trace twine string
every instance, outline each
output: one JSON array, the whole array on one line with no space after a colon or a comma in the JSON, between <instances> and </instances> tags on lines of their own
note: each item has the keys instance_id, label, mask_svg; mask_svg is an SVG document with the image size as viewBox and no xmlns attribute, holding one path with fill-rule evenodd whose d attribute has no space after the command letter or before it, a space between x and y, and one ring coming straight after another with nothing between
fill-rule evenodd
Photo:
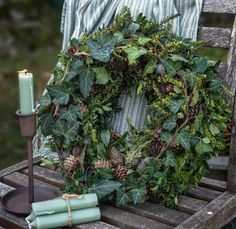
<instances>
[{"instance_id":1,"label":"twine string","mask_svg":"<svg viewBox=\"0 0 236 229\"><path fill-rule=\"evenodd\" d=\"M74 198L83 199L84 197L84 195L70 194L63 194L62 198L66 200L68 211L68 220L70 228L72 225L72 214L70 202L70 200L69 202L70 198Z\"/></svg>"}]
</instances>

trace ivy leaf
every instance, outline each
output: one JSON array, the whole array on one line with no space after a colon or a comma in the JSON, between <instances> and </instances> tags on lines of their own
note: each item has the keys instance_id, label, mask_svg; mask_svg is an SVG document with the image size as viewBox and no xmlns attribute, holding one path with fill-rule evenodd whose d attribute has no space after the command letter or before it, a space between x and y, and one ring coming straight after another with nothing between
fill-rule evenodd
<instances>
[{"instance_id":1,"label":"ivy leaf","mask_svg":"<svg viewBox=\"0 0 236 229\"><path fill-rule=\"evenodd\" d=\"M51 98L49 94L47 92L45 95L41 96L39 101L40 107L41 108L45 108L49 106L50 104L51 106Z\"/></svg>"},{"instance_id":2,"label":"ivy leaf","mask_svg":"<svg viewBox=\"0 0 236 229\"><path fill-rule=\"evenodd\" d=\"M70 96L68 92L66 87L59 85L50 85L46 88L49 93L53 98L54 96L53 102L54 104L63 105L67 105L69 101Z\"/></svg>"},{"instance_id":3,"label":"ivy leaf","mask_svg":"<svg viewBox=\"0 0 236 229\"><path fill-rule=\"evenodd\" d=\"M80 90L84 98L86 98L88 97L92 87L94 78L94 72L92 71L93 70L84 66L83 66L81 67L80 67L78 71L80 79Z\"/></svg>"},{"instance_id":4,"label":"ivy leaf","mask_svg":"<svg viewBox=\"0 0 236 229\"><path fill-rule=\"evenodd\" d=\"M131 192L131 197L134 204L140 203L144 203L146 198L146 195L147 191L145 187L140 187L142 188L137 188L133 189L129 192Z\"/></svg>"},{"instance_id":5,"label":"ivy leaf","mask_svg":"<svg viewBox=\"0 0 236 229\"><path fill-rule=\"evenodd\" d=\"M77 71L79 67L83 66L83 64L82 60L76 57L74 57L72 58L71 67L72 72L73 71Z\"/></svg>"},{"instance_id":6,"label":"ivy leaf","mask_svg":"<svg viewBox=\"0 0 236 229\"><path fill-rule=\"evenodd\" d=\"M220 133L220 131L218 127L219 126L214 125L216 124L211 123L210 126L210 131L212 134L214 136Z\"/></svg>"},{"instance_id":7,"label":"ivy leaf","mask_svg":"<svg viewBox=\"0 0 236 229\"><path fill-rule=\"evenodd\" d=\"M106 151L105 147L103 143L100 143L96 145L96 147L97 153L100 158L104 158L105 157L105 153Z\"/></svg>"},{"instance_id":8,"label":"ivy leaf","mask_svg":"<svg viewBox=\"0 0 236 229\"><path fill-rule=\"evenodd\" d=\"M183 62L187 63L190 62L183 57L179 55L173 54L171 54L170 59L175 62L178 61L180 61Z\"/></svg>"},{"instance_id":9,"label":"ivy leaf","mask_svg":"<svg viewBox=\"0 0 236 229\"><path fill-rule=\"evenodd\" d=\"M196 84L196 77L195 73L194 73L189 70L185 71L182 70L179 72L187 78L187 82L190 87L190 88L194 88L194 87Z\"/></svg>"},{"instance_id":10,"label":"ivy leaf","mask_svg":"<svg viewBox=\"0 0 236 229\"><path fill-rule=\"evenodd\" d=\"M96 41L90 40L88 41L88 45L92 56L93 58L102 62L106 63L108 62L110 58L110 54L111 54L117 41L117 37L107 36L102 35L98 37Z\"/></svg>"},{"instance_id":11,"label":"ivy leaf","mask_svg":"<svg viewBox=\"0 0 236 229\"><path fill-rule=\"evenodd\" d=\"M110 141L110 133L107 129L106 131L102 131L101 135L101 139L103 143L107 146L109 145Z\"/></svg>"},{"instance_id":12,"label":"ivy leaf","mask_svg":"<svg viewBox=\"0 0 236 229\"><path fill-rule=\"evenodd\" d=\"M124 37L122 33L119 31L118 31L113 35L115 36L118 43L123 41Z\"/></svg>"},{"instance_id":13,"label":"ivy leaf","mask_svg":"<svg viewBox=\"0 0 236 229\"><path fill-rule=\"evenodd\" d=\"M184 102L184 100L182 99L178 99L180 100L171 100L170 103L170 111L174 113L177 113Z\"/></svg>"},{"instance_id":14,"label":"ivy leaf","mask_svg":"<svg viewBox=\"0 0 236 229\"><path fill-rule=\"evenodd\" d=\"M143 45L149 42L150 40L151 42L151 38L147 37L139 37L138 39L138 43L142 45Z\"/></svg>"},{"instance_id":15,"label":"ivy leaf","mask_svg":"<svg viewBox=\"0 0 236 229\"><path fill-rule=\"evenodd\" d=\"M96 74L96 83L98 84L105 85L111 78L110 73L108 73L105 67L95 67L97 68L93 68L93 69Z\"/></svg>"},{"instance_id":16,"label":"ivy leaf","mask_svg":"<svg viewBox=\"0 0 236 229\"><path fill-rule=\"evenodd\" d=\"M114 174L112 170L108 168L99 168L98 170L97 168L98 175L104 179L109 179L110 180L114 178Z\"/></svg>"},{"instance_id":17,"label":"ivy leaf","mask_svg":"<svg viewBox=\"0 0 236 229\"><path fill-rule=\"evenodd\" d=\"M196 152L197 150L197 153L202 153L213 152L213 150L210 144L204 143L202 140L200 141L199 142L195 147Z\"/></svg>"},{"instance_id":18,"label":"ivy leaf","mask_svg":"<svg viewBox=\"0 0 236 229\"><path fill-rule=\"evenodd\" d=\"M79 122L73 123L67 123L63 120L57 120L54 127L53 132L56 136L61 137L63 137L64 141L64 143L69 145L72 141L74 141L77 135L78 129L80 124Z\"/></svg>"},{"instance_id":19,"label":"ivy leaf","mask_svg":"<svg viewBox=\"0 0 236 229\"><path fill-rule=\"evenodd\" d=\"M176 117L177 116L173 115L171 117L164 121L163 126L163 128L170 131L174 129L176 126Z\"/></svg>"},{"instance_id":20,"label":"ivy leaf","mask_svg":"<svg viewBox=\"0 0 236 229\"><path fill-rule=\"evenodd\" d=\"M78 117L80 113L80 111L79 107L74 105L70 105L69 108L62 108L60 112L60 119L64 119L68 121L69 122L76 122Z\"/></svg>"},{"instance_id":21,"label":"ivy leaf","mask_svg":"<svg viewBox=\"0 0 236 229\"><path fill-rule=\"evenodd\" d=\"M157 64L157 60L156 59L153 59L149 60L149 61L145 67L144 70L143 76L145 76L149 74L151 74L155 71Z\"/></svg>"},{"instance_id":22,"label":"ivy leaf","mask_svg":"<svg viewBox=\"0 0 236 229\"><path fill-rule=\"evenodd\" d=\"M178 133L176 140L177 138L177 141L181 144L184 149L189 150L190 150L190 146L191 148L190 144L189 133L186 129L182 129L179 134Z\"/></svg>"},{"instance_id":23,"label":"ivy leaf","mask_svg":"<svg viewBox=\"0 0 236 229\"><path fill-rule=\"evenodd\" d=\"M165 131L161 133L160 137L161 141L167 142L171 136L172 135L168 132Z\"/></svg>"},{"instance_id":24,"label":"ivy leaf","mask_svg":"<svg viewBox=\"0 0 236 229\"><path fill-rule=\"evenodd\" d=\"M200 112L196 117L194 121L194 126L196 130L199 130L200 126L201 128L203 117L204 117L202 112Z\"/></svg>"},{"instance_id":25,"label":"ivy leaf","mask_svg":"<svg viewBox=\"0 0 236 229\"><path fill-rule=\"evenodd\" d=\"M40 116L39 123L40 131L41 129L42 134L46 136L51 134L52 128L54 125L54 121L53 117L51 113L47 113L49 114L43 114Z\"/></svg>"},{"instance_id":26,"label":"ivy leaf","mask_svg":"<svg viewBox=\"0 0 236 229\"><path fill-rule=\"evenodd\" d=\"M96 182L88 189L88 193L96 193L98 197L98 199L100 199L108 195L119 188L121 185L121 183L114 181L106 179L101 179Z\"/></svg>"},{"instance_id":27,"label":"ivy leaf","mask_svg":"<svg viewBox=\"0 0 236 229\"><path fill-rule=\"evenodd\" d=\"M196 88L196 86L193 91L193 96L192 96L190 105L193 106L194 106L198 103L199 97L199 92Z\"/></svg>"},{"instance_id":28,"label":"ivy leaf","mask_svg":"<svg viewBox=\"0 0 236 229\"><path fill-rule=\"evenodd\" d=\"M176 71L174 67L170 61L162 59L160 59L167 72L168 75L172 77L174 77L176 75Z\"/></svg>"},{"instance_id":29,"label":"ivy leaf","mask_svg":"<svg viewBox=\"0 0 236 229\"><path fill-rule=\"evenodd\" d=\"M117 190L116 201L116 206L121 206L126 204L130 202L131 202L131 200L127 193L124 193L126 192L119 189Z\"/></svg>"},{"instance_id":30,"label":"ivy leaf","mask_svg":"<svg viewBox=\"0 0 236 229\"><path fill-rule=\"evenodd\" d=\"M209 144L211 142L209 138L208 137L204 137L202 140L204 143Z\"/></svg>"},{"instance_id":31,"label":"ivy leaf","mask_svg":"<svg viewBox=\"0 0 236 229\"><path fill-rule=\"evenodd\" d=\"M200 57L196 57L194 60L195 69L196 73L201 74L202 74L207 70L208 66L208 62L207 58L203 57L205 58Z\"/></svg>"},{"instance_id":32,"label":"ivy leaf","mask_svg":"<svg viewBox=\"0 0 236 229\"><path fill-rule=\"evenodd\" d=\"M134 47L130 47L126 49L125 48L125 52L128 54L128 58L130 61L134 61L141 56L147 53L147 50L143 48L139 48L135 46Z\"/></svg>"},{"instance_id":33,"label":"ivy leaf","mask_svg":"<svg viewBox=\"0 0 236 229\"><path fill-rule=\"evenodd\" d=\"M74 78L78 73L74 71L68 71L65 76L64 80L67 82Z\"/></svg>"},{"instance_id":34,"label":"ivy leaf","mask_svg":"<svg viewBox=\"0 0 236 229\"><path fill-rule=\"evenodd\" d=\"M177 165L174 153L170 151L169 150L166 154L166 156L163 161L165 166L168 167L176 167Z\"/></svg>"}]
</instances>

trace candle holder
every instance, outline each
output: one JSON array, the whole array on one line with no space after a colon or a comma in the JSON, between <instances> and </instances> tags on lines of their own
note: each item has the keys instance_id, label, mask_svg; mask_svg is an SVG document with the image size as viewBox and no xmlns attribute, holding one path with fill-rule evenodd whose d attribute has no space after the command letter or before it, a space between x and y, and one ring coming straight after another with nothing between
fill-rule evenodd
<instances>
[{"instance_id":1,"label":"candle holder","mask_svg":"<svg viewBox=\"0 0 236 229\"><path fill-rule=\"evenodd\" d=\"M19 109L16 113L19 118L21 136L26 138L27 142L28 164L28 187L24 187L18 188L12 191L7 193L2 199L2 205L4 209L10 212L20 216L26 216L30 214L31 210L31 203L35 202L52 199L58 196L58 192L54 190L49 189L40 187L34 188L33 164L33 152L32 141L36 133L36 112L28 115L22 115Z\"/></svg>"}]
</instances>

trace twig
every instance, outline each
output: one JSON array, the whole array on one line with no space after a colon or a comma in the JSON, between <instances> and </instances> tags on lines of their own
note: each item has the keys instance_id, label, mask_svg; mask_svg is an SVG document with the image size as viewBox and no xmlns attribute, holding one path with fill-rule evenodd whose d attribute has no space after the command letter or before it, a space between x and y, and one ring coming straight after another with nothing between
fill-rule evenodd
<instances>
[{"instance_id":1,"label":"twig","mask_svg":"<svg viewBox=\"0 0 236 229\"><path fill-rule=\"evenodd\" d=\"M73 55L76 56L92 56L88 53L84 52L77 52Z\"/></svg>"}]
</instances>

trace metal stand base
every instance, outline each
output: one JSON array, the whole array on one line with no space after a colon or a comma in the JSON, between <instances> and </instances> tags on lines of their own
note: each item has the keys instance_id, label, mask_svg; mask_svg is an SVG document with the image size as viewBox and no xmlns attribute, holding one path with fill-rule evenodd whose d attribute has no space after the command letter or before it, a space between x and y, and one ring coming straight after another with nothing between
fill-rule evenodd
<instances>
[{"instance_id":1,"label":"metal stand base","mask_svg":"<svg viewBox=\"0 0 236 229\"><path fill-rule=\"evenodd\" d=\"M4 209L19 216L28 216L31 212L31 205L29 202L29 188L27 187L21 187L23 188L19 188L7 193L2 199L2 205ZM35 199L34 202L42 201L52 199L58 197L58 192L54 190L51 190L46 188L36 187L34 191L34 195Z\"/></svg>"}]
</instances>

